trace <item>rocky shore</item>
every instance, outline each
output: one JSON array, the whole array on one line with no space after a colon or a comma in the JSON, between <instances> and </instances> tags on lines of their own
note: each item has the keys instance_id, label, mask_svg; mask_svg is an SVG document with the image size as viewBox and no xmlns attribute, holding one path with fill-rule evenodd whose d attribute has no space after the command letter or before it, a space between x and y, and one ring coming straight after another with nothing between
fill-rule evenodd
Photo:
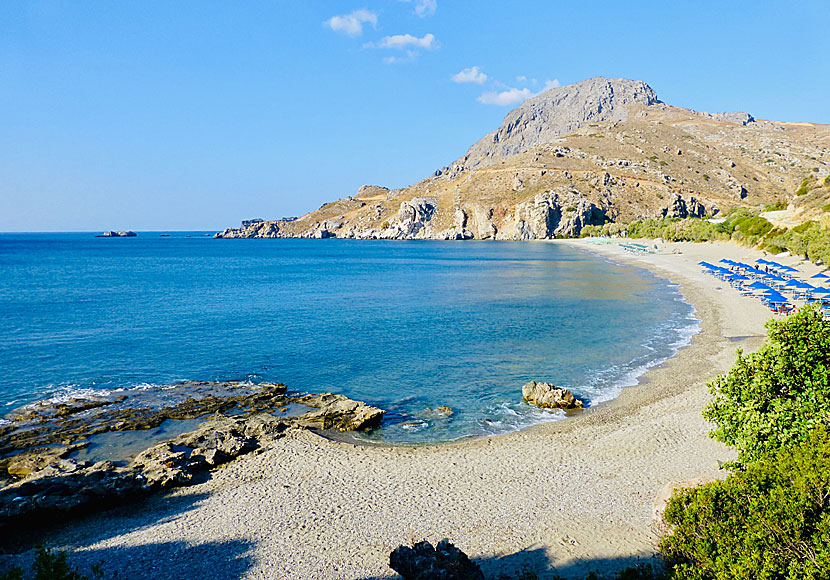
<instances>
[{"instance_id":1,"label":"rocky shore","mask_svg":"<svg viewBox=\"0 0 830 580\"><path fill-rule=\"evenodd\" d=\"M0 430L0 476L6 483L0 490L0 526L26 517L29 521L42 515L73 511L92 505L107 505L160 490L203 482L208 472L240 456L263 451L292 429L307 429L345 431L370 429L379 425L384 411L336 394L290 394L283 384L228 382L186 382L166 387L162 405L157 401L149 404L142 392L123 394L106 393L96 396L35 403L8 415ZM96 435L112 432L132 432L140 439L141 433L170 421L184 421L203 418L196 428L156 444L148 443L146 449L122 461L87 461L73 458L77 452L88 447ZM302 405L303 412L290 416L285 415L291 405Z\"/></svg>"}]
</instances>

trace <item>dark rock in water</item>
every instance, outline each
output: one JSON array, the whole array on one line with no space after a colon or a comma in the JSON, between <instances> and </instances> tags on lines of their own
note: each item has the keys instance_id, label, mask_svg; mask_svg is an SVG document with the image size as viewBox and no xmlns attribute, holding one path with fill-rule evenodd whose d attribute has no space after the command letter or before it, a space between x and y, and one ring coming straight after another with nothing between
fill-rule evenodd
<instances>
[{"instance_id":1,"label":"dark rock in water","mask_svg":"<svg viewBox=\"0 0 830 580\"><path fill-rule=\"evenodd\" d=\"M446 539L439 542L435 548L428 542L421 542L412 547L400 546L390 554L390 567L401 575L404 580L483 580L484 577L479 567L468 558L465 554Z\"/></svg>"},{"instance_id":2,"label":"dark rock in water","mask_svg":"<svg viewBox=\"0 0 830 580\"><path fill-rule=\"evenodd\" d=\"M199 418L217 412L244 412L249 414L257 411L277 408L288 403L285 385L264 382L256 385L237 381L219 382L190 381L172 385L164 390L164 404L153 408L151 402L146 400L147 392L132 393L128 396L107 394L66 400L61 402L43 401L23 407L7 416L11 424L5 424L0 432L0 456L13 451L79 439L106 432L151 429L170 419L182 420Z\"/></svg>"},{"instance_id":3,"label":"dark rock in water","mask_svg":"<svg viewBox=\"0 0 830 580\"><path fill-rule=\"evenodd\" d=\"M552 384L548 383L531 381L522 387L523 401L533 404L542 408L553 408L570 409L583 407L583 401L576 399L572 393L567 389L563 388L559 388Z\"/></svg>"},{"instance_id":4,"label":"dark rock in water","mask_svg":"<svg viewBox=\"0 0 830 580\"><path fill-rule=\"evenodd\" d=\"M107 231L95 237L136 237L137 235L134 231Z\"/></svg>"}]
</instances>

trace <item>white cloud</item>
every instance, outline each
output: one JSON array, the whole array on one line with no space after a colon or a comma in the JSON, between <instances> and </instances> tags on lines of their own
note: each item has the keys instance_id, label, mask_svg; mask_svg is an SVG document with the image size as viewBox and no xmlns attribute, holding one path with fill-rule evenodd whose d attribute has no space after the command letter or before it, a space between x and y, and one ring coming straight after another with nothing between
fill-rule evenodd
<instances>
[{"instance_id":1,"label":"white cloud","mask_svg":"<svg viewBox=\"0 0 830 580\"><path fill-rule=\"evenodd\" d=\"M533 92L526 88L521 89L515 88L511 88L507 90L499 92L492 91L486 92L479 96L477 100L482 104L504 106L518 104L533 96Z\"/></svg>"},{"instance_id":2,"label":"white cloud","mask_svg":"<svg viewBox=\"0 0 830 580\"><path fill-rule=\"evenodd\" d=\"M437 0L415 0L415 6L414 10L417 15L422 18L435 15L437 8ZM403 2L410 2L413 0L399 0Z\"/></svg>"},{"instance_id":3,"label":"white cloud","mask_svg":"<svg viewBox=\"0 0 830 580\"><path fill-rule=\"evenodd\" d=\"M474 66L465 69L451 76L451 80L457 83L469 83L482 84L487 81L488 76L480 70L478 66Z\"/></svg>"},{"instance_id":4,"label":"white cloud","mask_svg":"<svg viewBox=\"0 0 830 580\"><path fill-rule=\"evenodd\" d=\"M383 58L383 62L387 64L396 64L405 62L409 62L415 60L418 54L417 52L412 50L408 50L405 56L388 56Z\"/></svg>"},{"instance_id":5,"label":"white cloud","mask_svg":"<svg viewBox=\"0 0 830 580\"><path fill-rule=\"evenodd\" d=\"M427 33L421 38L408 34L387 36L382 38L378 43L367 43L363 47L372 48L379 48L403 50L411 47L427 49L428 50L437 48L437 43L433 34Z\"/></svg>"},{"instance_id":6,"label":"white cloud","mask_svg":"<svg viewBox=\"0 0 830 580\"><path fill-rule=\"evenodd\" d=\"M477 98L477 101L483 104L489 105L506 106L518 104L530 98L550 89L555 88L560 86L558 79L554 79L545 81L544 85L540 91L534 92L527 88L518 89L520 88L509 87L503 91L491 91L485 92ZM536 83L536 79L531 79L533 85ZM518 80L524 77L517 77Z\"/></svg>"},{"instance_id":7,"label":"white cloud","mask_svg":"<svg viewBox=\"0 0 830 580\"><path fill-rule=\"evenodd\" d=\"M556 88L561 86L559 80L557 79L552 79L554 80L549 80L545 81L545 83L541 91L539 92L543 92L553 88Z\"/></svg>"},{"instance_id":8,"label":"white cloud","mask_svg":"<svg viewBox=\"0 0 830 580\"><path fill-rule=\"evenodd\" d=\"M516 77L516 81L519 83L523 83L527 82L527 77L523 75L521 75Z\"/></svg>"},{"instance_id":9,"label":"white cloud","mask_svg":"<svg viewBox=\"0 0 830 580\"><path fill-rule=\"evenodd\" d=\"M363 31L363 23L370 23L373 27L377 27L377 14L369 10L361 9L346 15L339 15L331 18L323 23L334 31L343 32L350 36L360 36Z\"/></svg>"},{"instance_id":10,"label":"white cloud","mask_svg":"<svg viewBox=\"0 0 830 580\"><path fill-rule=\"evenodd\" d=\"M415 10L416 14L420 17L425 17L434 15L437 9L437 0L416 0L415 5Z\"/></svg>"}]
</instances>

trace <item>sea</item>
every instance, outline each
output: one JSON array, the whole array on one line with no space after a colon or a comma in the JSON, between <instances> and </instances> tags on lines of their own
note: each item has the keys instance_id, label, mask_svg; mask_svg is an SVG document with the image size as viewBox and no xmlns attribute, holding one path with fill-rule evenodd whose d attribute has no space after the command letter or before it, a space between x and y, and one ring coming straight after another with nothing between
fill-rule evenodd
<instances>
[{"instance_id":1,"label":"sea","mask_svg":"<svg viewBox=\"0 0 830 580\"><path fill-rule=\"evenodd\" d=\"M282 382L293 392L338 392L387 410L382 427L358 437L390 444L424 444L510 432L541 422L566 419L565 412L539 409L522 402L521 386L532 379L565 387L592 406L615 398L624 387L634 388L641 373L672 356L699 330L692 306L685 302L676 286L650 272L564 245L541 242L296 240L214 240L211 232L139 232L135 238L97 238L94 233L0 234L0 416L34 401L108 391L152 391L185 380L238 380Z\"/></svg>"}]
</instances>

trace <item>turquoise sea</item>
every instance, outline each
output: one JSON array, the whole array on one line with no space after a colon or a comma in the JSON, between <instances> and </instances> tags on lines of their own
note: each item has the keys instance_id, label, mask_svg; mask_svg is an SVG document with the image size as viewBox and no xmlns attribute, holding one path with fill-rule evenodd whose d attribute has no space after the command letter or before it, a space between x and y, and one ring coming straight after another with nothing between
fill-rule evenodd
<instances>
[{"instance_id":1,"label":"turquoise sea","mask_svg":"<svg viewBox=\"0 0 830 580\"><path fill-rule=\"evenodd\" d=\"M159 389L179 380L265 380L286 383L291 390L342 393L388 410L383 427L365 437L390 442L431 442L506 432L564 416L561 412L543 411L521 403L521 385L530 380L545 380L568 388L593 405L613 398L648 368L673 355L698 328L691 309L673 285L645 270L629 267L566 246L535 242L405 242L330 240L215 240L201 232L140 232L136 238L105 239L89 234L0 234L0 409L12 409L37 400L100 389ZM442 404L454 410L449 418L431 411Z\"/></svg>"}]
</instances>

